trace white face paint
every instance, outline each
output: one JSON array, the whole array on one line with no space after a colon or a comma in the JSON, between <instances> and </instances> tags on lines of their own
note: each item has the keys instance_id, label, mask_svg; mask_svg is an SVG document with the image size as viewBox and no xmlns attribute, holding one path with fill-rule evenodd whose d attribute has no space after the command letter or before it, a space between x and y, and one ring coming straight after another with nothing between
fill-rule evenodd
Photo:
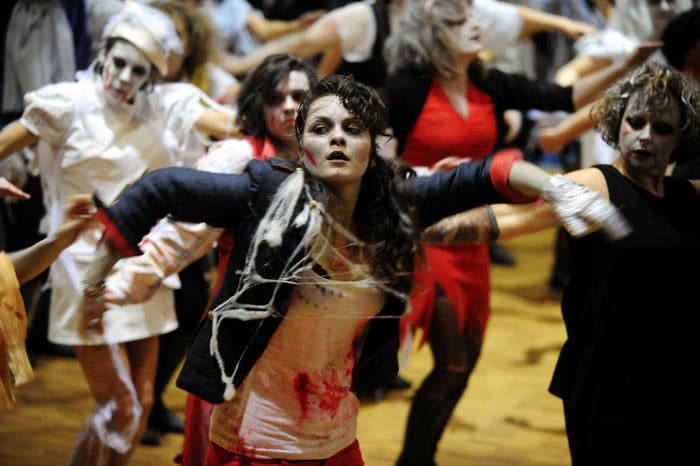
<instances>
[{"instance_id":1,"label":"white face paint","mask_svg":"<svg viewBox=\"0 0 700 466\"><path fill-rule=\"evenodd\" d=\"M674 98L664 108L656 109L637 93L629 99L619 131L619 148L623 161L630 170L651 173L664 173L674 151L679 144L680 128L680 108L678 103Z\"/></svg>"},{"instance_id":2,"label":"white face paint","mask_svg":"<svg viewBox=\"0 0 700 466\"><path fill-rule=\"evenodd\" d=\"M480 29L477 20L472 16L470 7L465 5L465 19L466 20L449 25L455 37L458 51L464 55L475 56L482 48Z\"/></svg>"},{"instance_id":3,"label":"white face paint","mask_svg":"<svg viewBox=\"0 0 700 466\"><path fill-rule=\"evenodd\" d=\"M173 21L179 39L180 39L184 53L176 53L172 50L168 55L168 62L167 66L168 72L164 79L171 81L179 81L181 76L184 61L192 52L192 45L190 36L184 18L177 14L171 14L171 18Z\"/></svg>"},{"instance_id":4,"label":"white face paint","mask_svg":"<svg viewBox=\"0 0 700 466\"><path fill-rule=\"evenodd\" d=\"M288 76L279 83L275 89L275 91L267 100L263 107L263 113L267 130L271 136L281 142L296 144L295 127L295 121L298 108L309 88L309 79L305 72L295 70L290 72Z\"/></svg>"},{"instance_id":5,"label":"white face paint","mask_svg":"<svg viewBox=\"0 0 700 466\"><path fill-rule=\"evenodd\" d=\"M343 105L338 96L329 95L320 98L312 103L308 113L303 135L303 161L306 168L312 173L332 186L337 187L353 185L359 190L362 178L368 166L372 144L369 131L360 120L349 112Z\"/></svg>"},{"instance_id":6,"label":"white face paint","mask_svg":"<svg viewBox=\"0 0 700 466\"><path fill-rule=\"evenodd\" d=\"M108 102L115 105L122 105L126 102L131 102L142 85L148 81L152 65L149 60L135 47L126 41L118 40L114 44L106 56L102 75L103 79L103 91Z\"/></svg>"}]
</instances>

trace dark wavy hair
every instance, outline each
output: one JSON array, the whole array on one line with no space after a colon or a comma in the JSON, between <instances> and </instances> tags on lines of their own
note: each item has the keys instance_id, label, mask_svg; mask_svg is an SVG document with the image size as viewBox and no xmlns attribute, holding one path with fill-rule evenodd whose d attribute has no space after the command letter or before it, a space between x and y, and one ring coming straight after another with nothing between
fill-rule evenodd
<instances>
[{"instance_id":1,"label":"dark wavy hair","mask_svg":"<svg viewBox=\"0 0 700 466\"><path fill-rule=\"evenodd\" d=\"M697 148L700 141L700 88L692 79L668 66L655 62L647 62L634 70L624 78L604 92L592 107L590 115L602 137L612 148L619 149L619 131L628 103L633 96L639 94L643 97L645 106L656 111L665 108L673 98L678 102L680 109L680 136L678 145L670 160L682 163L695 163L700 156Z\"/></svg>"},{"instance_id":2,"label":"dark wavy hair","mask_svg":"<svg viewBox=\"0 0 700 466\"><path fill-rule=\"evenodd\" d=\"M388 118L388 110L378 92L371 87L358 82L349 76L332 75L323 79L310 89L299 109L295 123L297 138L302 146L304 130L311 105L320 98L330 95L337 96L345 107L353 116L357 117L368 131L373 142L367 171L363 175L361 187L353 218L358 237L370 245L365 252L373 271L374 276L405 292L409 290L412 285L414 257L417 251L418 235L411 205L401 187L406 172L401 165L377 155L376 137L386 133ZM322 182L307 174L307 180L313 191L319 194L321 199L332 197Z\"/></svg>"},{"instance_id":3,"label":"dark wavy hair","mask_svg":"<svg viewBox=\"0 0 700 466\"><path fill-rule=\"evenodd\" d=\"M266 57L264 61L247 76L242 84L238 99L238 113L236 121L244 134L258 138L268 136L263 110L264 105L274 94L277 86L282 81L293 71L299 71L305 73L309 80L309 85L313 86L317 81L316 73L311 66L299 58L289 54L273 54Z\"/></svg>"}]
</instances>

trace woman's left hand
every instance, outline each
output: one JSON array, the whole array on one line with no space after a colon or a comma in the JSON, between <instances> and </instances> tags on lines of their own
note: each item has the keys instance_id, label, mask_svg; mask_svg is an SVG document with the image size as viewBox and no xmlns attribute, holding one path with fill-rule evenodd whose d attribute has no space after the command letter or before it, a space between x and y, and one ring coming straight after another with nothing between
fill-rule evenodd
<instances>
[{"instance_id":1,"label":"woman's left hand","mask_svg":"<svg viewBox=\"0 0 700 466\"><path fill-rule=\"evenodd\" d=\"M583 236L601 228L611 239L621 239L631 233L632 229L622 213L607 199L598 192L561 175L553 175L548 179L543 191L543 197L553 208L562 225L572 236L577 237Z\"/></svg>"}]
</instances>

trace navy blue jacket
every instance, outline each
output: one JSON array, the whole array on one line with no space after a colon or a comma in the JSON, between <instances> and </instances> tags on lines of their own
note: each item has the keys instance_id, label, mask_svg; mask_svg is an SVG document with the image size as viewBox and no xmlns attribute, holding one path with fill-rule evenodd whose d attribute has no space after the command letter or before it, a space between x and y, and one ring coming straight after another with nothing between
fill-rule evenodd
<instances>
[{"instance_id":1,"label":"navy blue jacket","mask_svg":"<svg viewBox=\"0 0 700 466\"><path fill-rule=\"evenodd\" d=\"M235 236L234 246L221 288L212 301L212 309L233 295L241 278L238 272L243 269L247 253L257 227L279 185L295 169L289 163L273 159L269 161L251 161L241 175L217 174L182 168L166 168L149 173L127 190L116 204L106 211L107 234L119 243L128 244L136 252L140 240L160 218L170 215L178 220L207 223L216 227L230 228ZM427 226L442 218L478 205L506 201L507 187L495 188L491 171L494 159L485 159L427 177L412 178L406 181L407 192L416 208L418 228ZM355 390L364 390L390 381L398 371L399 317L404 313L405 303L390 294L380 316L396 316L396 319L370 319L353 377ZM238 387L262 353L281 321L281 317L269 317L264 319L246 321L226 319L219 326L218 343L225 362L226 373L231 374L238 363L233 386ZM177 380L178 386L212 403L222 403L224 387L217 364L209 349L212 332L212 320L203 318L196 330L182 371ZM300 240L300 231L291 230L284 233L280 247L258 250L256 269L263 277L277 278ZM268 303L275 283L252 287L239 301L259 304ZM273 305L278 315L285 316L293 285L283 285L277 292Z\"/></svg>"}]
</instances>

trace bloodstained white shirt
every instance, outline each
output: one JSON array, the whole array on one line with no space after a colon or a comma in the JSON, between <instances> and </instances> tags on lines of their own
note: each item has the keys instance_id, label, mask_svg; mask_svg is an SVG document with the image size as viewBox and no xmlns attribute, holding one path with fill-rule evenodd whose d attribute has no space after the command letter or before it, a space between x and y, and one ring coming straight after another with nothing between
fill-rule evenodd
<instances>
[{"instance_id":1,"label":"bloodstained white shirt","mask_svg":"<svg viewBox=\"0 0 700 466\"><path fill-rule=\"evenodd\" d=\"M213 442L230 451L258 458L274 458L295 460L328 458L349 445L356 439L356 422L359 406L358 398L350 391L357 339L368 319L379 313L385 302L385 293L374 286L372 279L350 282L327 281L313 272L309 271L314 283L295 286L287 314L261 356L240 386L232 400L215 406L211 419L210 437Z\"/></svg>"}]
</instances>

